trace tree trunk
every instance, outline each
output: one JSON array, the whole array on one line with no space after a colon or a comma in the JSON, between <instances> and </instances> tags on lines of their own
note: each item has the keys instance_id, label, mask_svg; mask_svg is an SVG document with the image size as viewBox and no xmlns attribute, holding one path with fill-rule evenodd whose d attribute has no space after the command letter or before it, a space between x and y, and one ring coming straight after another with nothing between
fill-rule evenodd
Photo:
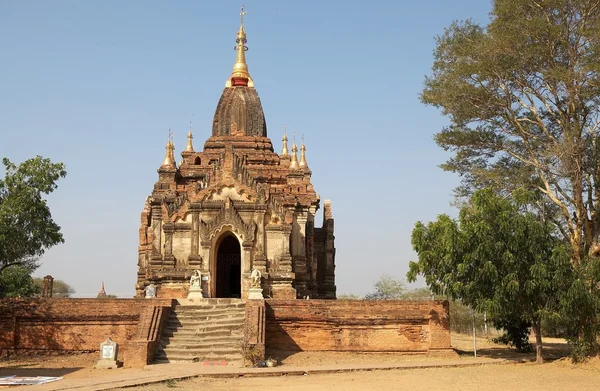
<instances>
[{"instance_id":1,"label":"tree trunk","mask_svg":"<svg viewBox=\"0 0 600 391\"><path fill-rule=\"evenodd\" d=\"M571 261L574 267L577 268L579 267L581 258L581 233L575 230L570 232L571 238L570 236L571 254Z\"/></svg>"},{"instance_id":2,"label":"tree trunk","mask_svg":"<svg viewBox=\"0 0 600 391\"><path fill-rule=\"evenodd\" d=\"M539 364L543 364L544 360L543 361L542 350L542 345L541 324L541 320L536 321L532 322L532 327L533 327L536 339L536 363Z\"/></svg>"}]
</instances>

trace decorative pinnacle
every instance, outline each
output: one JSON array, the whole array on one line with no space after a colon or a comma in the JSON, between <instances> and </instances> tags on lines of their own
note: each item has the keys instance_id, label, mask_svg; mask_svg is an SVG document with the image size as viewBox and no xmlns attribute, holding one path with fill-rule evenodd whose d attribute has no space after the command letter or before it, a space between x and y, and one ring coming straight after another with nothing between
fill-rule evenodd
<instances>
[{"instance_id":1,"label":"decorative pinnacle","mask_svg":"<svg viewBox=\"0 0 600 391\"><path fill-rule=\"evenodd\" d=\"M240 19L240 26L243 26L243 20L244 16L248 13L245 11L244 10L244 5L241 6Z\"/></svg>"},{"instance_id":2,"label":"decorative pinnacle","mask_svg":"<svg viewBox=\"0 0 600 391\"><path fill-rule=\"evenodd\" d=\"M299 167L299 163L297 157L297 153L298 149L296 143L295 137L295 133L294 131L293 137L292 154L292 158L290 164L290 169L298 169Z\"/></svg>"},{"instance_id":3,"label":"decorative pinnacle","mask_svg":"<svg viewBox=\"0 0 600 391\"><path fill-rule=\"evenodd\" d=\"M192 142L193 137L192 132L192 121L190 121L189 131L187 137L188 142L185 150L187 152L194 152L194 150Z\"/></svg>"},{"instance_id":4,"label":"decorative pinnacle","mask_svg":"<svg viewBox=\"0 0 600 391\"><path fill-rule=\"evenodd\" d=\"M287 126L288 125L284 124L284 134L282 139L283 145L282 154L281 152L281 157L285 157L289 156L288 148L287 141L288 143L287 130Z\"/></svg>"},{"instance_id":5,"label":"decorative pinnacle","mask_svg":"<svg viewBox=\"0 0 600 391\"><path fill-rule=\"evenodd\" d=\"M166 146L166 153L164 161L162 165L162 167L175 167L174 149L174 145L172 141L173 134L169 128L169 137Z\"/></svg>"},{"instance_id":6,"label":"decorative pinnacle","mask_svg":"<svg viewBox=\"0 0 600 391\"><path fill-rule=\"evenodd\" d=\"M247 41L243 23L244 16L247 13L242 5L240 15L240 26L237 34L235 50L236 50L236 61L233 67L232 73L226 84L226 87L237 86L246 86L253 87L253 81L249 74L245 56L245 52L249 49L245 45Z\"/></svg>"},{"instance_id":7,"label":"decorative pinnacle","mask_svg":"<svg viewBox=\"0 0 600 391\"><path fill-rule=\"evenodd\" d=\"M306 156L305 154L306 150L306 149L304 141L304 134L302 137L302 144L300 149L301 151L301 155L299 165L301 167L307 167Z\"/></svg>"},{"instance_id":8,"label":"decorative pinnacle","mask_svg":"<svg viewBox=\"0 0 600 391\"><path fill-rule=\"evenodd\" d=\"M175 149L173 141L173 137L174 135L172 131L171 133L171 129L169 129L170 137L170 144L171 146L170 150L171 160L172 161L174 166L176 167L176 162L174 152Z\"/></svg>"}]
</instances>

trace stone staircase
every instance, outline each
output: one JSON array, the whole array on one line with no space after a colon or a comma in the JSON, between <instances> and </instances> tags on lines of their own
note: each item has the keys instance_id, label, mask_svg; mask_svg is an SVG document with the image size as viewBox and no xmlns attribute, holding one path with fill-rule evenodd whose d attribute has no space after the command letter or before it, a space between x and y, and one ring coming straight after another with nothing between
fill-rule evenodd
<instances>
[{"instance_id":1,"label":"stone staircase","mask_svg":"<svg viewBox=\"0 0 600 391\"><path fill-rule=\"evenodd\" d=\"M180 362L214 362L241 363L243 359L242 352L245 312L245 301L238 299L205 299L198 303L188 304L182 301L173 310L163 329L160 344L155 357L155 363Z\"/></svg>"}]
</instances>

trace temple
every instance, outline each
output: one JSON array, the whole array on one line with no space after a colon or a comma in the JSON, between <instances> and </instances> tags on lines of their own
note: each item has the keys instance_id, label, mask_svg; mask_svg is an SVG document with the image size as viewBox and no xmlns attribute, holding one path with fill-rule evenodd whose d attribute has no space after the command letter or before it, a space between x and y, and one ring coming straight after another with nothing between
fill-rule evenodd
<instances>
[{"instance_id":1,"label":"temple","mask_svg":"<svg viewBox=\"0 0 600 391\"><path fill-rule=\"evenodd\" d=\"M290 153L288 149L288 138L284 132L281 154L276 153L268 136L264 112L246 62L246 35L242 14L236 42L236 61L216 108L212 128L212 136L206 140L202 151L194 150L191 124L181 162L176 164L174 143L171 134L167 142L165 158L158 170L158 178L141 214L141 220L136 297L144 297L146 287L152 283L158 298L183 298L188 296L190 276L200 271L202 296L208 298L247 298L251 284L251 271L255 269L262 274L261 285L264 297L278 299L309 298L336 299L335 272L334 224L330 201L323 201L323 227L315 227L315 216L320 207L320 198L313 188L303 139L298 159L298 147L294 138Z\"/></svg>"}]
</instances>

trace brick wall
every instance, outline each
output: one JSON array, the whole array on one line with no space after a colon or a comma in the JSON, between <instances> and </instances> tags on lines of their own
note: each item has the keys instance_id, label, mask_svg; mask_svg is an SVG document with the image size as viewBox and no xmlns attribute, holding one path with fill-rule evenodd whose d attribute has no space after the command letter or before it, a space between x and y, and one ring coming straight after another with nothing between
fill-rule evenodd
<instances>
[{"instance_id":1,"label":"brick wall","mask_svg":"<svg viewBox=\"0 0 600 391\"><path fill-rule=\"evenodd\" d=\"M353 300L267 300L266 313L266 348L289 351L348 351L381 352L385 351L431 353L435 350L451 350L447 301L377 301Z\"/></svg>"},{"instance_id":2,"label":"brick wall","mask_svg":"<svg viewBox=\"0 0 600 391\"><path fill-rule=\"evenodd\" d=\"M245 312L244 336L245 342L242 353L243 353L246 359L253 359L256 361L264 360L265 354L265 304L264 300L250 300L252 299L246 301Z\"/></svg>"},{"instance_id":3,"label":"brick wall","mask_svg":"<svg viewBox=\"0 0 600 391\"><path fill-rule=\"evenodd\" d=\"M448 303L437 301L374 301L352 300L267 300L265 308L250 299L247 304L246 315L252 326L252 334L247 336L249 344L272 349L292 351L359 351L372 352L383 351L429 353L450 351L450 337L448 317ZM120 345L119 358L128 367L145 365L150 362L158 344L163 325L169 314L172 303L172 299L0 299L0 350L24 349L29 350L98 351L100 343L109 336Z\"/></svg>"},{"instance_id":4,"label":"brick wall","mask_svg":"<svg viewBox=\"0 0 600 391\"><path fill-rule=\"evenodd\" d=\"M86 351L98 351L101 342L110 337L120 345L119 359L124 361L125 366L134 366L145 365L147 356L151 356L157 340L160 336L160 329L173 301L169 299L0 299L0 349L14 350L18 349L33 350Z\"/></svg>"}]
</instances>

